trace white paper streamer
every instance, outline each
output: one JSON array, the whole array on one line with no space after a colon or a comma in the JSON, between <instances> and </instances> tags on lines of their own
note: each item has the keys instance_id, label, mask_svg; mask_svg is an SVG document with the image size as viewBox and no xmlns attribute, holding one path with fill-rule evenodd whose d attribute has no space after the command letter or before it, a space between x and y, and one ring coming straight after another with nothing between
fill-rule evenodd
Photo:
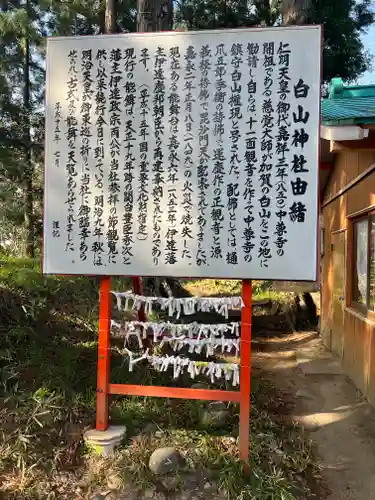
<instances>
[{"instance_id":1,"label":"white paper streamer","mask_svg":"<svg viewBox=\"0 0 375 500\"><path fill-rule=\"evenodd\" d=\"M185 347L189 347L189 353L201 354L204 350L206 353L206 357L213 356L215 352L220 349L222 353L226 352L230 353L234 348L236 352L235 355L238 355L240 348L240 338L235 339L227 338L222 336L218 337L214 335L206 335L202 339L198 334L197 338L193 338L189 335L179 334L178 333L167 336L166 333L171 333L170 326L178 326L176 325L160 325L156 324L152 324L154 329L154 342L160 341L160 347L167 343L169 343L174 351L179 351ZM123 327L120 323L112 320L111 326L121 332L126 344L131 336L137 337L139 347L142 348L142 342L141 337L146 338L148 328L147 323L133 322L127 327ZM209 328L205 334L210 330L217 334L218 330ZM201 325L210 327L219 325ZM155 329L155 325L161 327Z\"/></svg>"},{"instance_id":2,"label":"white paper streamer","mask_svg":"<svg viewBox=\"0 0 375 500\"><path fill-rule=\"evenodd\" d=\"M176 379L186 370L192 379L201 374L209 377L212 383L223 378L227 381L232 382L233 387L239 385L239 365L232 363L222 363L198 361L190 360L189 358L176 356L153 356L149 354L149 349L146 349L144 354L136 358L133 352L125 348L124 351L116 350L122 354L126 353L129 357L129 371L132 371L135 364L142 360L146 359L157 371L166 372L171 366L173 369L173 378Z\"/></svg>"},{"instance_id":3,"label":"white paper streamer","mask_svg":"<svg viewBox=\"0 0 375 500\"><path fill-rule=\"evenodd\" d=\"M218 324L200 324L196 322L185 324L176 324L168 322L159 322L161 323L152 322L130 321L123 325L111 319L111 328L126 332L126 327L131 329L138 328L142 333L144 339L147 335L147 330L152 330L154 334L154 342L158 341L158 339L166 334L170 334L172 336L181 336L183 335L190 338L197 337L197 338L220 337L227 333L239 337L240 326L240 322L234 322Z\"/></svg>"},{"instance_id":4,"label":"white paper streamer","mask_svg":"<svg viewBox=\"0 0 375 500\"><path fill-rule=\"evenodd\" d=\"M207 357L214 355L216 350L221 349L222 353L231 352L234 348L237 356L240 348L239 329L240 323L236 322L217 324L199 324L195 322L188 324L174 324L169 322L159 323L151 322L131 321L123 325L115 320L111 320L111 332L118 332L125 340L125 345L131 336L135 336L138 341L139 348L143 348L142 339L146 339L149 329L153 332L154 342L169 343L174 351L178 351L188 346L189 353L205 353ZM193 315L196 311L207 312L214 311L227 319L230 308L245 307L241 297L203 298L196 297L182 298L172 298L148 297L134 294L130 292L119 292L111 291L116 298L117 306L120 311L128 310L131 301L132 309L138 311L143 304L146 314L151 314L153 305L159 304L162 310L167 310L170 317L174 316L178 319L182 315ZM149 348L141 355L136 358L134 353L125 347L123 350L115 349L122 354L127 354L129 358L129 371L133 371L133 365L145 359L158 371L167 371L171 366L173 370L173 378L177 378L186 370L193 379L200 374L205 374L213 383L218 379L224 379L231 382L235 386L239 384L239 365L232 363L218 363L209 361L195 361L188 358L173 355L157 356L149 355ZM237 338L227 338L223 335L229 332Z\"/></svg>"},{"instance_id":5,"label":"white paper streamer","mask_svg":"<svg viewBox=\"0 0 375 500\"><path fill-rule=\"evenodd\" d=\"M241 297L221 297L217 298L209 297L205 298L201 297L175 298L170 298L156 297L136 295L130 291L124 292L110 291L116 298L117 302L117 306L120 311L128 310L130 301L132 301L132 310L139 310L142 305L144 305L146 314L152 313L152 305L160 304L162 310L168 310L168 315L171 317L175 315L178 320L182 314L187 315L191 315L197 312L207 312L214 311L227 319L229 309L234 308L243 308L244 304Z\"/></svg>"},{"instance_id":6,"label":"white paper streamer","mask_svg":"<svg viewBox=\"0 0 375 500\"><path fill-rule=\"evenodd\" d=\"M142 348L142 343L141 336L144 340L147 336L147 331L151 329L154 335L154 343L160 341L161 348L165 343L169 343L174 351L178 351L187 346L189 347L189 353L195 353L200 354L204 349L206 353L206 357L213 356L216 350L221 349L222 353L226 352L230 353L234 347L236 356L239 354L240 342L239 338L226 338L223 336L225 332L229 331L238 337L239 333L239 323L217 324L202 325L195 323L184 325L178 325L170 323L159 323L134 321L126 323L124 326L114 320L111 320L111 326L112 330L117 330L125 340L125 345L130 336L137 336L139 348Z\"/></svg>"},{"instance_id":7,"label":"white paper streamer","mask_svg":"<svg viewBox=\"0 0 375 500\"><path fill-rule=\"evenodd\" d=\"M173 350L175 351L179 351L188 345L189 349L189 353L201 354L203 349L206 351L206 357L213 356L215 351L219 350L223 353L225 352L230 353L234 347L236 357L239 352L240 339L217 338L195 339L180 337L164 337L161 342L160 347L165 343L170 343Z\"/></svg>"},{"instance_id":8,"label":"white paper streamer","mask_svg":"<svg viewBox=\"0 0 375 500\"><path fill-rule=\"evenodd\" d=\"M119 334L120 337L125 339L125 344L126 344L130 336L135 336L138 340L139 349L143 347L142 338L141 332L134 327L130 326L127 328L122 325L114 320L111 320L111 332L117 334Z\"/></svg>"}]
</instances>

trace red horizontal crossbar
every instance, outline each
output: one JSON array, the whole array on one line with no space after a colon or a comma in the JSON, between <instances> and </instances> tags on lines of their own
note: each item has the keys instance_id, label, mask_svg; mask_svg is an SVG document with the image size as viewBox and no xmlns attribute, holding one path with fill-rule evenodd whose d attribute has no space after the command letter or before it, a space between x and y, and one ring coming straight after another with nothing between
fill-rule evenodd
<instances>
[{"instance_id":1,"label":"red horizontal crossbar","mask_svg":"<svg viewBox=\"0 0 375 500\"><path fill-rule=\"evenodd\" d=\"M240 402L240 392L238 391L214 390L166 387L154 386L128 385L126 384L109 384L109 389L108 393L114 395L123 395L144 396L153 397L176 398L186 399L227 401L232 402Z\"/></svg>"}]
</instances>

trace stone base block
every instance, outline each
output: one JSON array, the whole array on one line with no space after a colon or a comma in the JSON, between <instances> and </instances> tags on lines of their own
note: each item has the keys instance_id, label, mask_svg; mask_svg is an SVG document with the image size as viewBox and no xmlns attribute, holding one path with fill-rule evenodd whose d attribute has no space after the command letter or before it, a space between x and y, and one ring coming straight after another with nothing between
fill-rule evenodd
<instances>
[{"instance_id":1,"label":"stone base block","mask_svg":"<svg viewBox=\"0 0 375 500\"><path fill-rule=\"evenodd\" d=\"M110 426L107 430L103 431L92 429L88 430L84 435L84 439L85 443L97 453L103 456L109 456L113 454L114 450L122 441L126 433L126 426Z\"/></svg>"}]
</instances>

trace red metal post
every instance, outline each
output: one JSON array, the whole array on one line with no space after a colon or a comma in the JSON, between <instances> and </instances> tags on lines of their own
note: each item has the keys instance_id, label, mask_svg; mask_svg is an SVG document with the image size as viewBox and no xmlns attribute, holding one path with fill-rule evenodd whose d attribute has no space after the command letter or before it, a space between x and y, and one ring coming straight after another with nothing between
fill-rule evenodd
<instances>
[{"instance_id":1,"label":"red metal post","mask_svg":"<svg viewBox=\"0 0 375 500\"><path fill-rule=\"evenodd\" d=\"M171 398L207 400L216 401L227 401L239 403L240 401L240 391L235 391L204 389L196 389L172 387L148 386L138 385L116 384L109 384L109 394L139 396L154 397Z\"/></svg>"},{"instance_id":2,"label":"red metal post","mask_svg":"<svg viewBox=\"0 0 375 500\"><path fill-rule=\"evenodd\" d=\"M110 295L111 281L111 277L102 277L100 284L100 304L99 327L98 354L97 394L96 421L96 430L106 430L108 426L108 404L109 388L110 366L110 331L111 299Z\"/></svg>"},{"instance_id":3,"label":"red metal post","mask_svg":"<svg viewBox=\"0 0 375 500\"><path fill-rule=\"evenodd\" d=\"M239 454L241 459L248 464L249 460L249 438L250 416L250 394L251 356L252 313L252 284L251 280L243 280L242 291L242 296L244 304L242 311L241 331L240 384L240 411L239 434Z\"/></svg>"},{"instance_id":4,"label":"red metal post","mask_svg":"<svg viewBox=\"0 0 375 500\"><path fill-rule=\"evenodd\" d=\"M111 283L111 277L102 277L100 287L100 308L99 331L98 362L96 429L105 431L108 426L108 398L110 394L148 396L174 398L231 401L240 403L239 448L240 457L248 466L249 460L249 453L250 401L251 344L252 312L252 284L250 280L243 280L242 296L244 304L242 312L241 332L240 385L240 392L212 390L201 390L160 387L147 387L138 385L110 384L110 331L111 299L110 295ZM140 278L133 278L133 289L135 293L142 294L142 284Z\"/></svg>"}]
</instances>

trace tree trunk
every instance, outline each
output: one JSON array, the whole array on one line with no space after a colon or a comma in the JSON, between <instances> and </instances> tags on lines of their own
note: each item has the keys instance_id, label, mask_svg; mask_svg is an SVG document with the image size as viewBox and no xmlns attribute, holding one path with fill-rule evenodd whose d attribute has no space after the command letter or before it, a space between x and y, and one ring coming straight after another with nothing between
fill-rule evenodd
<instances>
[{"instance_id":1,"label":"tree trunk","mask_svg":"<svg viewBox=\"0 0 375 500\"><path fill-rule=\"evenodd\" d=\"M99 34L105 34L106 30L105 27L106 7L106 0L100 0L99 7L98 15L99 23Z\"/></svg>"},{"instance_id":2,"label":"tree trunk","mask_svg":"<svg viewBox=\"0 0 375 500\"><path fill-rule=\"evenodd\" d=\"M137 5L137 32L148 32L167 31L172 29L173 21L173 5L172 0L138 0Z\"/></svg>"},{"instance_id":3,"label":"tree trunk","mask_svg":"<svg viewBox=\"0 0 375 500\"><path fill-rule=\"evenodd\" d=\"M105 0L106 1L105 16L105 33L116 33L117 29L116 16L116 0Z\"/></svg>"},{"instance_id":4,"label":"tree trunk","mask_svg":"<svg viewBox=\"0 0 375 500\"><path fill-rule=\"evenodd\" d=\"M301 24L305 23L308 17L308 13L311 6L311 0L283 0L282 2L281 11L284 25L292 25Z\"/></svg>"},{"instance_id":5,"label":"tree trunk","mask_svg":"<svg viewBox=\"0 0 375 500\"><path fill-rule=\"evenodd\" d=\"M282 0L281 11L284 25L297 25L306 23L308 20L309 11L312 5L312 0ZM306 306L308 319L309 323L313 325L317 324L316 306L310 293L307 292L302 294L302 296ZM295 302L300 310L300 298L298 294L295 294Z\"/></svg>"},{"instance_id":6,"label":"tree trunk","mask_svg":"<svg viewBox=\"0 0 375 500\"><path fill-rule=\"evenodd\" d=\"M167 31L172 29L173 21L173 5L172 0L137 0L137 32L150 32ZM144 286L148 293L153 295L170 296L181 296L185 293L181 286L179 280L171 278L149 278L144 280Z\"/></svg>"},{"instance_id":7,"label":"tree trunk","mask_svg":"<svg viewBox=\"0 0 375 500\"><path fill-rule=\"evenodd\" d=\"M34 174L31 153L31 144L30 121L31 110L30 93L30 43L28 34L26 34L24 45L24 56L23 79L24 92L23 93L23 103L25 114L25 120L23 136L25 159L25 197L24 216L26 236L25 239L25 253L27 257L33 258L35 250L34 241L33 205L33 176ZM29 0L26 3L26 9L28 20L30 20L29 9L30 9Z\"/></svg>"}]
</instances>

